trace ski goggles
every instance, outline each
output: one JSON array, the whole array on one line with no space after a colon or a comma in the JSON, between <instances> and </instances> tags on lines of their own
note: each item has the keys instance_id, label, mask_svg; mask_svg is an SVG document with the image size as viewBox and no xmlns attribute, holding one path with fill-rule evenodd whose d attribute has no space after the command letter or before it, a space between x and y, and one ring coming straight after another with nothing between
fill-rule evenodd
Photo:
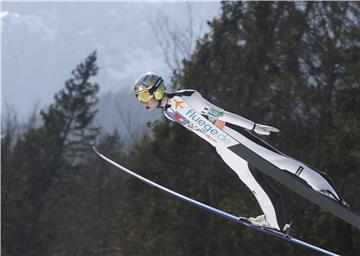
<instances>
[{"instance_id":1,"label":"ski goggles","mask_svg":"<svg viewBox=\"0 0 360 256\"><path fill-rule=\"evenodd\" d=\"M142 90L141 90L137 92L136 91L136 96L139 101L145 103L149 101L153 98L153 96L148 90L144 89Z\"/></svg>"}]
</instances>

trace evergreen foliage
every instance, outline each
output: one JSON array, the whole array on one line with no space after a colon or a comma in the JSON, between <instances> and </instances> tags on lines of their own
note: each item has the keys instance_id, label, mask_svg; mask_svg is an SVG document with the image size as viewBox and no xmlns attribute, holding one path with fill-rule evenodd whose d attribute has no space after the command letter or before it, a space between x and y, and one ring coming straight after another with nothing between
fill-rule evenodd
<instances>
[{"instance_id":1,"label":"evergreen foliage","mask_svg":"<svg viewBox=\"0 0 360 256\"><path fill-rule=\"evenodd\" d=\"M98 71L96 64L96 52L88 56L84 63L79 64L72 72L73 77L66 81L65 88L55 94L55 102L49 106L48 111L41 111L41 115L44 122L44 131L51 142L51 152L57 148L62 150L62 157L66 158L70 158L68 162L74 163L84 156L83 151L88 149L92 142L99 133L99 127L94 127L92 124L93 119L98 110L94 108L98 101L97 95L99 88L98 84L90 82L92 77L97 75Z\"/></svg>"}]
</instances>

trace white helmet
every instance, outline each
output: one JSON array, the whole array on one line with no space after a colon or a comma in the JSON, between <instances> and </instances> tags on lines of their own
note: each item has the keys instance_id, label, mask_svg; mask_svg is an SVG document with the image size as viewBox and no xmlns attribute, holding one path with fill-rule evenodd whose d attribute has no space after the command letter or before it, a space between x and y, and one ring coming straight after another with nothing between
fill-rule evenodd
<instances>
[{"instance_id":1,"label":"white helmet","mask_svg":"<svg viewBox=\"0 0 360 256\"><path fill-rule=\"evenodd\" d=\"M135 81L134 88L135 95L140 102L147 102L153 98L154 98L159 101L164 97L166 89L164 82L161 76L155 73L151 72L148 72L142 75Z\"/></svg>"}]
</instances>

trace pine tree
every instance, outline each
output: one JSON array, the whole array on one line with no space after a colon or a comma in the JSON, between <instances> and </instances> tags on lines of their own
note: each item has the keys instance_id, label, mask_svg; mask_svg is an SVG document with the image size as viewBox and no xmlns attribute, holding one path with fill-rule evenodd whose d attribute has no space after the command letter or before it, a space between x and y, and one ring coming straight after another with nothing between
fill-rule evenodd
<instances>
[{"instance_id":1,"label":"pine tree","mask_svg":"<svg viewBox=\"0 0 360 256\"><path fill-rule=\"evenodd\" d=\"M99 133L100 128L93 125L93 119L98 110L94 108L98 101L97 94L99 90L98 83L91 83L91 78L97 75L98 71L96 64L97 54L94 52L86 58L85 62L78 65L72 72L73 77L66 81L65 88L55 95L55 102L49 106L48 111L40 111L44 122L44 126L45 132L52 143L49 147L59 153L58 157L62 157L72 164L78 163L80 159L89 148L93 141Z\"/></svg>"}]
</instances>

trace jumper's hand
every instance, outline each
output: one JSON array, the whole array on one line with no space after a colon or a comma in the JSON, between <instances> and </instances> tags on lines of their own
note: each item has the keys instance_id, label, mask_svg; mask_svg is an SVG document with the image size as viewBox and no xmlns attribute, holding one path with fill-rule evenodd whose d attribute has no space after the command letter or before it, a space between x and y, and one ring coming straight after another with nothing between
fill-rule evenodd
<instances>
[{"instance_id":1,"label":"jumper's hand","mask_svg":"<svg viewBox=\"0 0 360 256\"><path fill-rule=\"evenodd\" d=\"M257 133L263 135L270 135L270 132L279 132L279 129L276 128L271 126L263 125L259 124L255 124L255 126L253 130Z\"/></svg>"}]
</instances>

